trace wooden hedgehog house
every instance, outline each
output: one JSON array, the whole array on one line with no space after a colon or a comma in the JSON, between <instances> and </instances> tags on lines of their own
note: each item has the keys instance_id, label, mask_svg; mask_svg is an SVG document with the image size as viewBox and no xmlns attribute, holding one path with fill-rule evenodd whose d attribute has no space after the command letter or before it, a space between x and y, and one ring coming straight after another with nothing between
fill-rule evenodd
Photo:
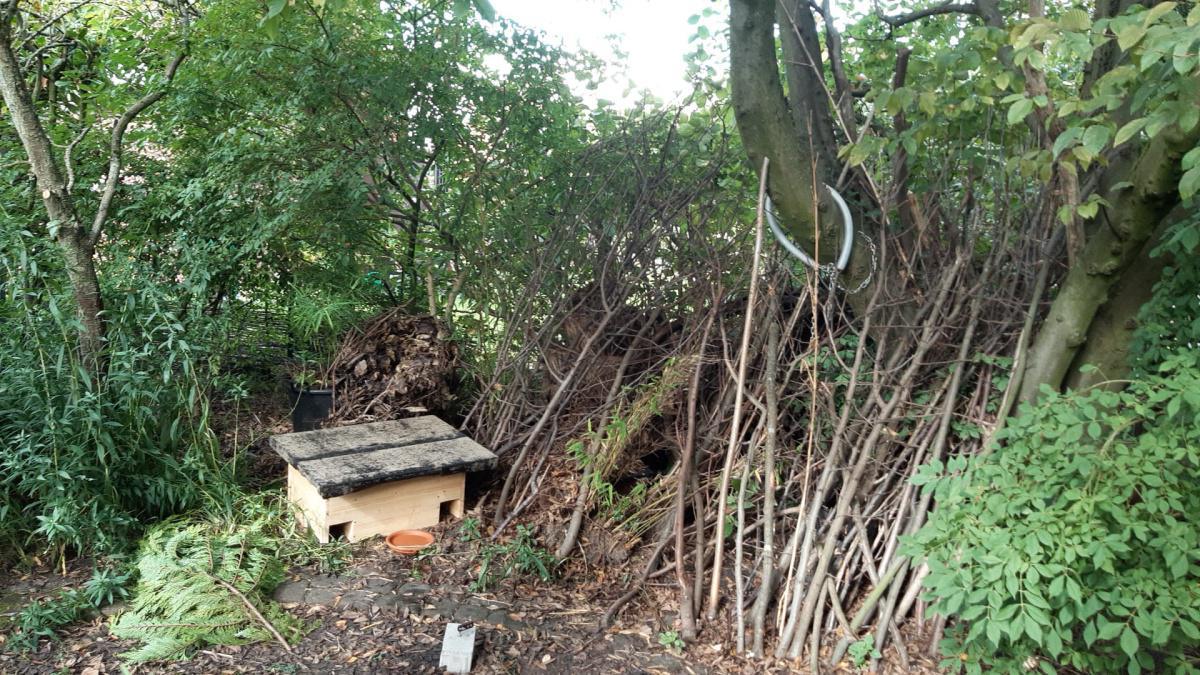
<instances>
[{"instance_id":1,"label":"wooden hedgehog house","mask_svg":"<svg viewBox=\"0 0 1200 675\"><path fill-rule=\"evenodd\" d=\"M271 448L288 462L288 496L301 518L323 544L339 536L353 542L403 529L418 529L436 525L445 513L459 518L463 514L466 473L493 468L498 460L494 454L440 419L432 415L413 418L278 435L270 439Z\"/></svg>"}]
</instances>

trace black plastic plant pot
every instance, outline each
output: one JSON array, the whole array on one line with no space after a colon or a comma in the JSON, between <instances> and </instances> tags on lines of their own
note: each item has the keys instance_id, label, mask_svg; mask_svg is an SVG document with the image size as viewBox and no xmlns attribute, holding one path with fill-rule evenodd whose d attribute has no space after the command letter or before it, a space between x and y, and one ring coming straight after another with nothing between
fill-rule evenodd
<instances>
[{"instance_id":1,"label":"black plastic plant pot","mask_svg":"<svg viewBox=\"0 0 1200 675\"><path fill-rule=\"evenodd\" d=\"M319 428L321 424L329 415L332 409L333 395L332 389L300 389L293 384L289 387L292 406L292 427L294 432L309 431Z\"/></svg>"}]
</instances>

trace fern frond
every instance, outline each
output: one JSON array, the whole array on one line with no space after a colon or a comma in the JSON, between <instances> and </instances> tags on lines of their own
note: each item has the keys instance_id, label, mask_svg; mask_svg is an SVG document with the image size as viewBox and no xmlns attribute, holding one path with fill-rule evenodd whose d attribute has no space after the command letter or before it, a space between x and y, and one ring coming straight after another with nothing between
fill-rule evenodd
<instances>
[{"instance_id":1,"label":"fern frond","mask_svg":"<svg viewBox=\"0 0 1200 675\"><path fill-rule=\"evenodd\" d=\"M267 596L284 576L284 567L276 554L281 542L266 532L270 522L259 518L229 533L217 523L185 523L177 520L164 522L145 536L138 561L140 580L130 610L112 619L111 633L118 637L143 640L143 646L122 655L128 660L138 662L183 658L196 647L208 644L232 645L272 639L271 631L245 606L248 601L282 635L294 641L306 631L302 621L279 608ZM222 581L246 596L246 602L222 585Z\"/></svg>"}]
</instances>

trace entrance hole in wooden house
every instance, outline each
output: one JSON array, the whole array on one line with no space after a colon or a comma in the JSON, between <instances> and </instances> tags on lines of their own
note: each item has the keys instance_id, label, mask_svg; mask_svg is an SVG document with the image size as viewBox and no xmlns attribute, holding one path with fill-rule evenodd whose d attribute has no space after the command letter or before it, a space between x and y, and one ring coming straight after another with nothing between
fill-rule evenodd
<instances>
[{"instance_id":1,"label":"entrance hole in wooden house","mask_svg":"<svg viewBox=\"0 0 1200 675\"><path fill-rule=\"evenodd\" d=\"M349 533L349 529L352 524L351 521L328 526L328 529L330 541L346 541Z\"/></svg>"}]
</instances>

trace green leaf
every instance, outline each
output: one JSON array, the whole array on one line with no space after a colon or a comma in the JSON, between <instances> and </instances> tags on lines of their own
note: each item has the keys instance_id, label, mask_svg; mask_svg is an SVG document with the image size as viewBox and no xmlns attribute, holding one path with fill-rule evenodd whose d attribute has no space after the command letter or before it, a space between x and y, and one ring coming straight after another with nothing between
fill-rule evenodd
<instances>
[{"instance_id":1,"label":"green leaf","mask_svg":"<svg viewBox=\"0 0 1200 675\"><path fill-rule=\"evenodd\" d=\"M936 105L936 96L931 92L922 92L918 98L918 108L927 115L931 117L935 115L937 110Z\"/></svg>"},{"instance_id":2,"label":"green leaf","mask_svg":"<svg viewBox=\"0 0 1200 675\"><path fill-rule=\"evenodd\" d=\"M1082 591L1080 584L1071 577L1067 577L1065 587L1066 592L1068 596L1077 603L1081 603Z\"/></svg>"},{"instance_id":3,"label":"green leaf","mask_svg":"<svg viewBox=\"0 0 1200 675\"><path fill-rule=\"evenodd\" d=\"M1179 190L1181 198L1185 200L1190 199L1200 188L1200 167L1194 167L1183 174L1179 184Z\"/></svg>"},{"instance_id":4,"label":"green leaf","mask_svg":"<svg viewBox=\"0 0 1200 675\"><path fill-rule=\"evenodd\" d=\"M852 145L848 153L847 160L850 166L855 167L861 165L870 155L871 149L868 144L860 142Z\"/></svg>"},{"instance_id":5,"label":"green leaf","mask_svg":"<svg viewBox=\"0 0 1200 675\"><path fill-rule=\"evenodd\" d=\"M1056 629L1051 628L1047 631L1045 641L1043 643L1051 655L1057 658L1063 652L1063 642Z\"/></svg>"},{"instance_id":6,"label":"green leaf","mask_svg":"<svg viewBox=\"0 0 1200 675\"><path fill-rule=\"evenodd\" d=\"M1048 588L1048 591L1052 597L1056 597L1062 593L1064 589L1065 577L1059 576L1050 581Z\"/></svg>"},{"instance_id":7,"label":"green leaf","mask_svg":"<svg viewBox=\"0 0 1200 675\"><path fill-rule=\"evenodd\" d=\"M1059 25L1068 30L1079 32L1088 31L1091 27L1091 20L1087 12L1081 9L1073 8L1063 13L1059 20Z\"/></svg>"},{"instance_id":8,"label":"green leaf","mask_svg":"<svg viewBox=\"0 0 1200 675\"><path fill-rule=\"evenodd\" d=\"M1121 635L1120 640L1120 647L1131 659L1137 652L1139 645L1139 639L1134 631L1127 625Z\"/></svg>"},{"instance_id":9,"label":"green leaf","mask_svg":"<svg viewBox=\"0 0 1200 675\"><path fill-rule=\"evenodd\" d=\"M1008 634L1011 640L1015 642L1019 640L1025 628L1027 622L1023 614L1017 614L1008 625Z\"/></svg>"},{"instance_id":10,"label":"green leaf","mask_svg":"<svg viewBox=\"0 0 1200 675\"><path fill-rule=\"evenodd\" d=\"M1119 48L1124 51L1128 51L1134 46L1138 44L1146 34L1147 30L1145 26L1136 24L1127 26L1117 32L1117 40Z\"/></svg>"},{"instance_id":11,"label":"green leaf","mask_svg":"<svg viewBox=\"0 0 1200 675\"><path fill-rule=\"evenodd\" d=\"M1094 154L1098 154L1107 146L1111 133L1109 129L1106 125L1094 125L1087 128L1083 136L1082 142L1085 148Z\"/></svg>"},{"instance_id":12,"label":"green leaf","mask_svg":"<svg viewBox=\"0 0 1200 675\"><path fill-rule=\"evenodd\" d=\"M1200 147L1194 148L1184 155L1181 161L1181 168L1185 171L1189 170L1196 166L1198 161L1200 161Z\"/></svg>"},{"instance_id":13,"label":"green leaf","mask_svg":"<svg viewBox=\"0 0 1200 675\"><path fill-rule=\"evenodd\" d=\"M1173 50L1172 61L1172 68L1179 74L1185 74L1191 70L1195 65L1195 55L1191 52L1191 47L1193 40L1186 40L1178 42Z\"/></svg>"},{"instance_id":14,"label":"green leaf","mask_svg":"<svg viewBox=\"0 0 1200 675\"><path fill-rule=\"evenodd\" d=\"M1051 32L1053 26L1043 20L1038 19L1028 24L1016 37L1011 44L1015 50L1024 50L1043 38L1047 33Z\"/></svg>"},{"instance_id":15,"label":"green leaf","mask_svg":"<svg viewBox=\"0 0 1200 675\"><path fill-rule=\"evenodd\" d=\"M1083 131L1082 127L1074 126L1066 129L1056 138L1052 147L1052 157L1057 159L1064 149L1068 147L1077 140Z\"/></svg>"},{"instance_id":16,"label":"green leaf","mask_svg":"<svg viewBox=\"0 0 1200 675\"><path fill-rule=\"evenodd\" d=\"M1002 623L994 619L988 621L985 631L988 639L996 646L1000 646L1002 638Z\"/></svg>"},{"instance_id":17,"label":"green leaf","mask_svg":"<svg viewBox=\"0 0 1200 675\"><path fill-rule=\"evenodd\" d=\"M1026 620L1024 628L1027 635L1033 640L1035 644L1042 644L1043 634L1043 629L1036 621Z\"/></svg>"},{"instance_id":18,"label":"green leaf","mask_svg":"<svg viewBox=\"0 0 1200 675\"><path fill-rule=\"evenodd\" d=\"M1007 121L1009 125L1014 125L1025 119L1033 110L1033 101L1027 98L1022 98L1010 107L1007 116Z\"/></svg>"},{"instance_id":19,"label":"green leaf","mask_svg":"<svg viewBox=\"0 0 1200 675\"><path fill-rule=\"evenodd\" d=\"M1186 18L1186 25L1189 27L1193 27L1200 23L1200 5L1197 5L1189 12Z\"/></svg>"},{"instance_id":20,"label":"green leaf","mask_svg":"<svg viewBox=\"0 0 1200 675\"><path fill-rule=\"evenodd\" d=\"M1143 26L1147 26L1165 14L1174 10L1177 5L1177 2L1161 2L1143 14Z\"/></svg>"},{"instance_id":21,"label":"green leaf","mask_svg":"<svg viewBox=\"0 0 1200 675\"><path fill-rule=\"evenodd\" d=\"M272 40L278 40L280 35L280 29L282 16L278 15L271 17L266 17L260 22L260 26L266 34Z\"/></svg>"},{"instance_id":22,"label":"green leaf","mask_svg":"<svg viewBox=\"0 0 1200 675\"><path fill-rule=\"evenodd\" d=\"M1106 640L1112 639L1121 633L1125 625L1121 623L1108 621L1102 618L1100 620L1101 624L1098 633L1099 639Z\"/></svg>"},{"instance_id":23,"label":"green leaf","mask_svg":"<svg viewBox=\"0 0 1200 675\"><path fill-rule=\"evenodd\" d=\"M1146 124L1148 120L1145 118L1138 118L1127 123L1118 130L1113 140L1114 147L1119 146L1131 138L1141 130Z\"/></svg>"}]
</instances>

